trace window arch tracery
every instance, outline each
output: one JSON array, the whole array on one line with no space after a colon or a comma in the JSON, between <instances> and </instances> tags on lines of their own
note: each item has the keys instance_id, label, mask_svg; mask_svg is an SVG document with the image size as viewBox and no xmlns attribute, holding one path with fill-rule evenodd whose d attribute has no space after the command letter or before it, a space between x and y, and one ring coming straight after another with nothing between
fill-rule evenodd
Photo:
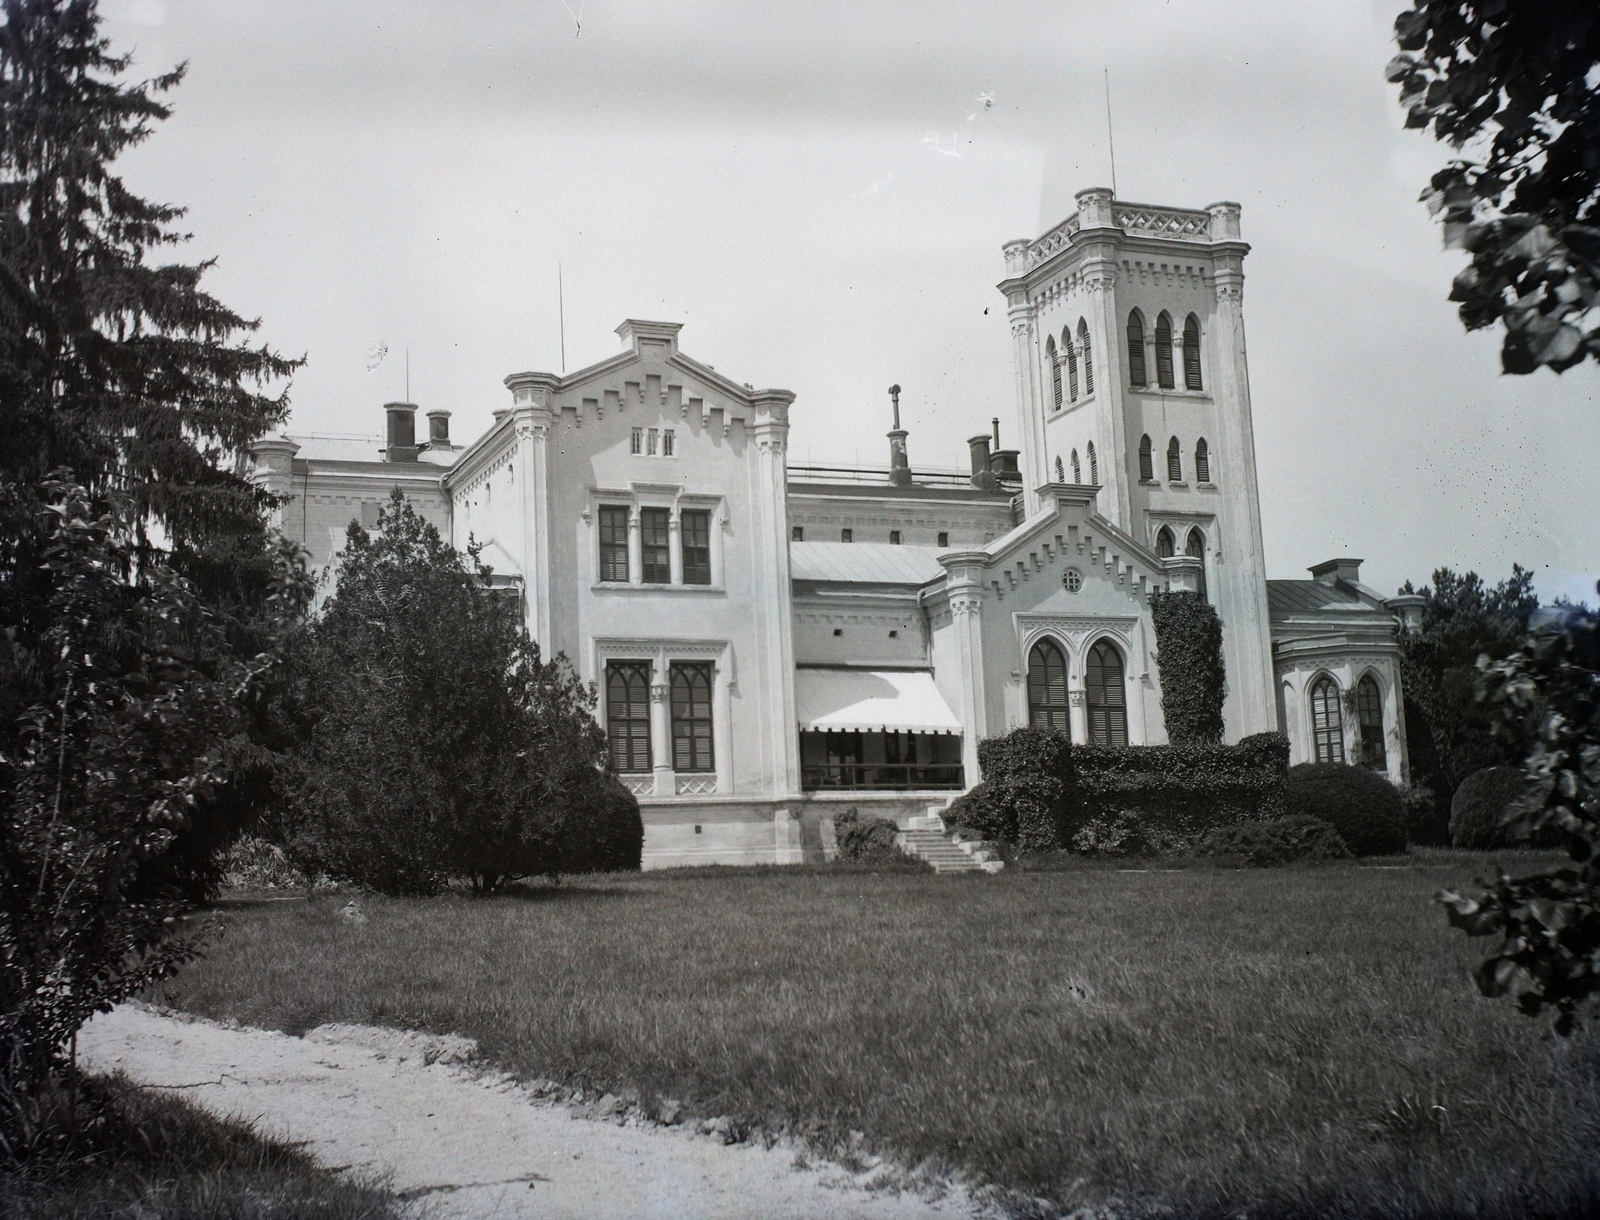
<instances>
[{"instance_id":1,"label":"window arch tracery","mask_svg":"<svg viewBox=\"0 0 1600 1220\"><path fill-rule=\"evenodd\" d=\"M1029 724L1033 727L1051 728L1070 733L1070 715L1068 691L1068 670L1064 654L1060 647L1050 639L1041 639L1030 649L1028 664Z\"/></svg>"},{"instance_id":2,"label":"window arch tracery","mask_svg":"<svg viewBox=\"0 0 1600 1220\"><path fill-rule=\"evenodd\" d=\"M1085 678L1088 742L1093 745L1122 747L1128 745L1125 669L1121 652L1110 640L1102 639L1091 647L1086 657Z\"/></svg>"},{"instance_id":3,"label":"window arch tracery","mask_svg":"<svg viewBox=\"0 0 1600 1220\"><path fill-rule=\"evenodd\" d=\"M1345 758L1340 691L1331 676L1323 675L1313 683L1309 696L1315 761L1321 763L1345 763Z\"/></svg>"}]
</instances>

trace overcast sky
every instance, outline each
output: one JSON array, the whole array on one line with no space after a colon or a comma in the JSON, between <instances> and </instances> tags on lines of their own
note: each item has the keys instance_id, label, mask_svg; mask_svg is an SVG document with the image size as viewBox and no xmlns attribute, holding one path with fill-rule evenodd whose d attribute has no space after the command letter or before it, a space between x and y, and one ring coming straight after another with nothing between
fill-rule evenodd
<instances>
[{"instance_id":1,"label":"overcast sky","mask_svg":"<svg viewBox=\"0 0 1600 1220\"><path fill-rule=\"evenodd\" d=\"M310 361L294 382L292 431L379 433L382 401L403 396L407 346L413 400L452 411L455 440L471 440L508 399L501 380L514 370L561 370L556 264L565 268L565 368L572 371L616 352L615 325L628 316L684 322L683 348L738 381L792 389L795 452L886 463L887 385L899 382L913 465L963 465L966 437L999 415L1007 444L1017 437L1000 245L1063 219L1077 189L1111 183L1102 70L1109 69L1119 198L1186 207L1237 199L1249 242L1245 309L1269 576L1292 577L1336 554L1364 557L1363 580L1385 592L1445 564L1499 579L1515 560L1536 569L1538 590L1593 600L1600 563L1600 369L1509 379L1498 374L1499 332L1465 335L1445 297L1461 256L1445 252L1417 196L1445 152L1429 138L1406 130L1383 74L1397 2L1128 0L1117 3L670 3L654 0L455 0L451 3L271 0L102 0L106 34L149 75L188 60L172 119L124 165L136 190L189 207L190 256L219 258L207 285L242 314L261 316L266 341ZM391 353L370 373L367 354L381 340Z\"/></svg>"}]
</instances>

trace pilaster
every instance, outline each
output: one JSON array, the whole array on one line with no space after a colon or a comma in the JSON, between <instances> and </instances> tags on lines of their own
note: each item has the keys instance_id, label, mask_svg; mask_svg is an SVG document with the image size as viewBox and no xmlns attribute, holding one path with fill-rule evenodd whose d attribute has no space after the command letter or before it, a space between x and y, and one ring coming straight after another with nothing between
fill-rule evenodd
<instances>
[{"instance_id":1,"label":"pilaster","mask_svg":"<svg viewBox=\"0 0 1600 1220\"><path fill-rule=\"evenodd\" d=\"M982 552L957 552L939 556L939 561L948 571L948 600L955 636L960 704L958 711L962 724L962 758L965 784L969 788L981 780L978 758L978 741L988 734L982 617L985 595L982 580L987 555Z\"/></svg>"},{"instance_id":2,"label":"pilaster","mask_svg":"<svg viewBox=\"0 0 1600 1220\"><path fill-rule=\"evenodd\" d=\"M515 465L520 489L524 586L528 631L550 653L557 651L553 637L550 574L550 503L549 436L553 420L552 396L560 381L555 374L533 372L515 374L505 379L512 394L517 456Z\"/></svg>"},{"instance_id":3,"label":"pilaster","mask_svg":"<svg viewBox=\"0 0 1600 1220\"><path fill-rule=\"evenodd\" d=\"M667 661L659 654L652 663L652 677L650 694L651 749L655 796L675 796L675 776L672 746L669 694L670 674Z\"/></svg>"},{"instance_id":4,"label":"pilaster","mask_svg":"<svg viewBox=\"0 0 1600 1220\"><path fill-rule=\"evenodd\" d=\"M788 540L786 459L789 407L795 396L787 391L767 390L753 394L754 420L746 424L746 434L755 450L750 465L754 514L751 529L753 615L756 621L759 644L753 661L760 673L760 706L755 709L760 721L764 772L780 796L800 793L800 771L795 707L792 603Z\"/></svg>"},{"instance_id":5,"label":"pilaster","mask_svg":"<svg viewBox=\"0 0 1600 1220\"><path fill-rule=\"evenodd\" d=\"M1000 286L1007 293L1008 317L1012 333L1015 394L1018 405L1018 422L1022 441L1021 452L1025 514L1030 517L1039 509L1036 488L1050 478L1047 468L1045 418L1040 370L1042 358L1037 332L1036 311L1021 281L1008 280ZM1008 261L1012 250L1007 247Z\"/></svg>"}]
</instances>

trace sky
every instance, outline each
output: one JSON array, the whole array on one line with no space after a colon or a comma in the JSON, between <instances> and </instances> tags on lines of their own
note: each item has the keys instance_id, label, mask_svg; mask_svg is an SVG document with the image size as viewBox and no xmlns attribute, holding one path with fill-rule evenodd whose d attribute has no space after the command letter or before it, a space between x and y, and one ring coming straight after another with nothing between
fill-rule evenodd
<instances>
[{"instance_id":1,"label":"sky","mask_svg":"<svg viewBox=\"0 0 1600 1220\"><path fill-rule=\"evenodd\" d=\"M380 434L383 402L407 395L423 408L449 408L456 443L472 440L509 399L503 377L521 370L574 371L618 351L614 327L628 316L682 322L681 347L737 381L794 390L793 458L887 464L888 385L899 383L913 466L964 466L966 438L999 416L1004 444L1017 438L1001 243L1039 234L1072 212L1075 191L1113 183L1123 200L1191 207L1238 200L1247 241L1245 313L1268 576L1287 579L1334 555L1363 557L1362 582L1387 593L1444 565L1500 580L1516 561L1535 571L1538 592L1594 601L1600 566L1600 367L1509 378L1498 373L1499 332L1465 334L1446 295L1463 256L1446 250L1417 197L1449 150L1408 130L1383 74L1399 2L1158 0L949 3L944 0L708 3L637 0L322 0L102 0L105 34L143 76L188 62L171 118L120 166L140 194L188 207L186 259L217 258L205 285L240 314L261 319L259 338L308 362L293 380L291 432Z\"/></svg>"}]
</instances>

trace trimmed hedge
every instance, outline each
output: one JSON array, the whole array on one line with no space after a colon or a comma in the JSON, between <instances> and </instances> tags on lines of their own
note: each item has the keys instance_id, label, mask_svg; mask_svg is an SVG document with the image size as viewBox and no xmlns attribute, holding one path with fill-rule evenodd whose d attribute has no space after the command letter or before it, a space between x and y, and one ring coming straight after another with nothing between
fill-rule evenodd
<instances>
[{"instance_id":1,"label":"trimmed hedge","mask_svg":"<svg viewBox=\"0 0 1600 1220\"><path fill-rule=\"evenodd\" d=\"M1156 660L1160 677L1162 710L1169 740L1175 745L1220 745L1224 733L1223 708L1226 685L1220 621L1214 607L1196 593L1180 592L1153 595L1150 600L1156 643Z\"/></svg>"},{"instance_id":2,"label":"trimmed hedge","mask_svg":"<svg viewBox=\"0 0 1600 1220\"><path fill-rule=\"evenodd\" d=\"M1303 763L1287 770L1287 799L1290 814L1316 818L1331 824L1356 856L1390 855L1402 852L1406 846L1405 810L1400 792L1383 776L1364 767L1331 763Z\"/></svg>"},{"instance_id":3,"label":"trimmed hedge","mask_svg":"<svg viewBox=\"0 0 1600 1220\"><path fill-rule=\"evenodd\" d=\"M1493 766L1474 771L1463 781L1452 800L1449 824L1450 841L1456 848L1493 849L1530 845L1528 840L1520 839L1508 831L1503 820L1512 814L1512 806L1525 800L1537 802L1543 788L1518 766Z\"/></svg>"},{"instance_id":4,"label":"trimmed hedge","mask_svg":"<svg viewBox=\"0 0 1600 1220\"><path fill-rule=\"evenodd\" d=\"M1349 859L1352 852L1334 827L1321 819L1300 815L1290 815L1276 820L1243 822L1232 826L1215 828L1204 835L1197 846L1196 854L1204 856L1239 856L1247 865L1263 867L1310 860Z\"/></svg>"},{"instance_id":5,"label":"trimmed hedge","mask_svg":"<svg viewBox=\"0 0 1600 1220\"><path fill-rule=\"evenodd\" d=\"M988 836L1014 842L1025 851L1053 850L1068 841L1081 821L1074 798L1074 748L1067 734L1054 730L1026 727L979 743L979 762L987 791L985 798L994 809L991 819L999 832Z\"/></svg>"}]
</instances>

